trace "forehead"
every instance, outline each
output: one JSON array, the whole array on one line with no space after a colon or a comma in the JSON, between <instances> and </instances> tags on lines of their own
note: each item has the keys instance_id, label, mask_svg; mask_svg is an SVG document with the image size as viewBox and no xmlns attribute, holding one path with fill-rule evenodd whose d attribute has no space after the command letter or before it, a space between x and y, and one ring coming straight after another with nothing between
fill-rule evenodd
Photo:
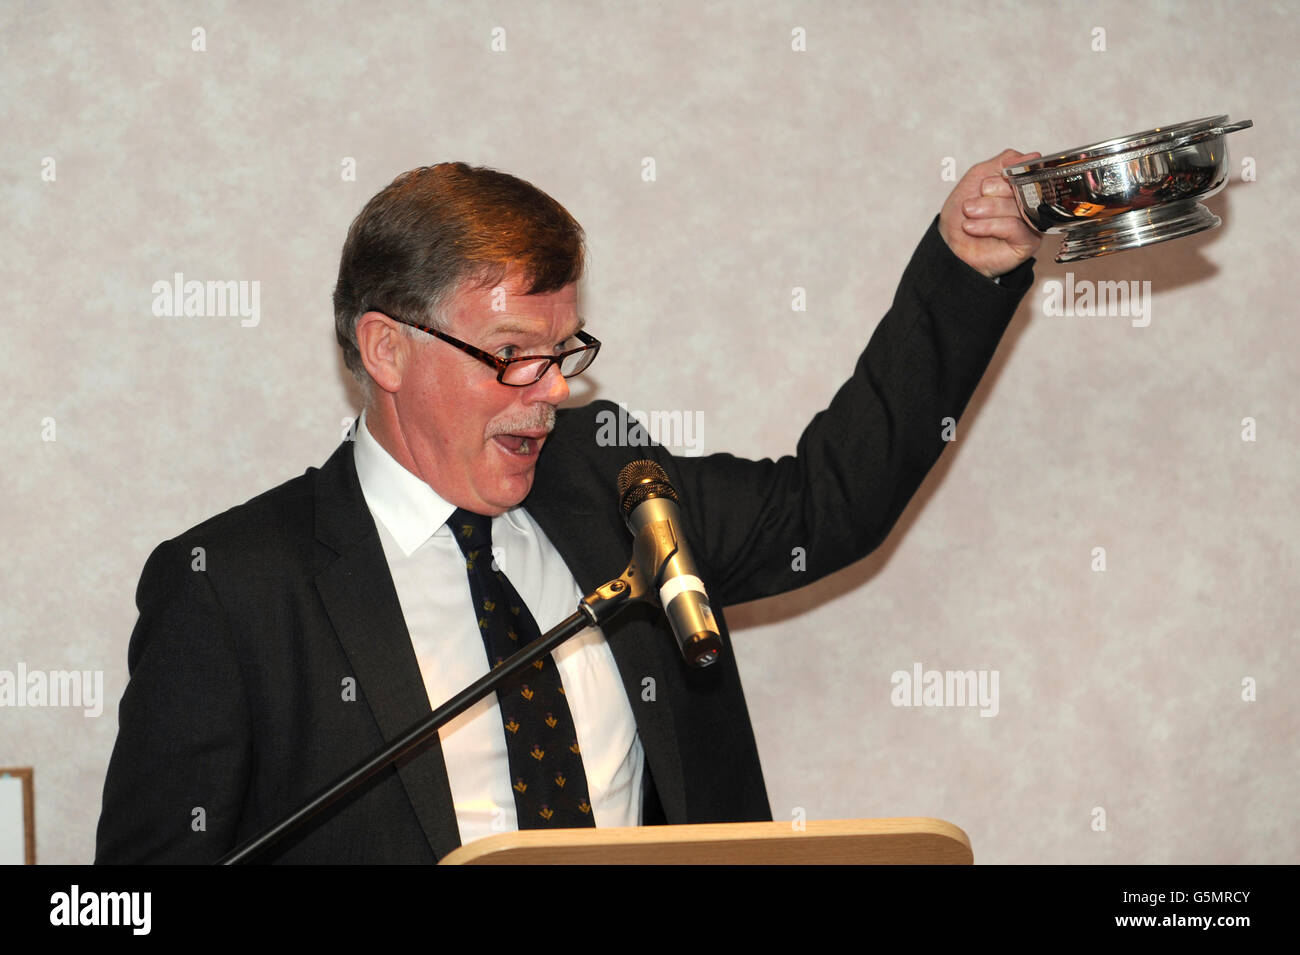
<instances>
[{"instance_id":1,"label":"forehead","mask_svg":"<svg viewBox=\"0 0 1300 955\"><path fill-rule=\"evenodd\" d=\"M555 331L558 325L570 329L579 327L577 283L571 283L556 291L525 295L527 283L508 278L494 287L478 288L463 285L449 301L446 312L448 318L463 329L471 328L486 331L547 334Z\"/></svg>"}]
</instances>

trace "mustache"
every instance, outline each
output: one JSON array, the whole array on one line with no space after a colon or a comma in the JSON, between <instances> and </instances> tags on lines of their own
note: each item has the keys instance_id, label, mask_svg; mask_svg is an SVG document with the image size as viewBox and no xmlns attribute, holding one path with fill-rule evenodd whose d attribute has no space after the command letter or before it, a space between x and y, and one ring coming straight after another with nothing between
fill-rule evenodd
<instances>
[{"instance_id":1,"label":"mustache","mask_svg":"<svg viewBox=\"0 0 1300 955\"><path fill-rule=\"evenodd\" d=\"M486 437L490 438L504 434L515 434L527 431L545 430L548 434L555 428L556 410L553 405L544 405L533 411L495 420L490 423Z\"/></svg>"}]
</instances>

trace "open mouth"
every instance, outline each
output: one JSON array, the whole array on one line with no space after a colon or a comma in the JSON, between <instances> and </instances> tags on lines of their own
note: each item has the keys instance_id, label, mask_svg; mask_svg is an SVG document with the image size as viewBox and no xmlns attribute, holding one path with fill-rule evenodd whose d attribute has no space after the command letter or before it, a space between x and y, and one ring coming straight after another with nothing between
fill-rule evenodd
<instances>
[{"instance_id":1,"label":"open mouth","mask_svg":"<svg viewBox=\"0 0 1300 955\"><path fill-rule=\"evenodd\" d=\"M493 440L508 453L523 457L534 455L538 452L546 436L545 432L537 433L515 434L502 434L494 436Z\"/></svg>"}]
</instances>

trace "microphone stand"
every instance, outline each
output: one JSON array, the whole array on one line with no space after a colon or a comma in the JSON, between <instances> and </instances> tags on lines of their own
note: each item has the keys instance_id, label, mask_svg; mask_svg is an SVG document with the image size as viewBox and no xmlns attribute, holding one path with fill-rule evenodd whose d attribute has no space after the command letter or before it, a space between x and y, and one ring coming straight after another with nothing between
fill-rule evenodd
<instances>
[{"instance_id":1,"label":"microphone stand","mask_svg":"<svg viewBox=\"0 0 1300 955\"><path fill-rule=\"evenodd\" d=\"M634 558L623 575L603 585L580 601L576 612L536 640L526 645L438 708L431 714L316 795L289 816L219 859L216 864L227 865L246 863L396 760L428 740L444 725L496 690L498 686L585 628L603 624L635 600L653 600L651 587L675 549L664 549L662 532L642 531L634 539ZM649 576L637 572L638 560L657 571Z\"/></svg>"}]
</instances>

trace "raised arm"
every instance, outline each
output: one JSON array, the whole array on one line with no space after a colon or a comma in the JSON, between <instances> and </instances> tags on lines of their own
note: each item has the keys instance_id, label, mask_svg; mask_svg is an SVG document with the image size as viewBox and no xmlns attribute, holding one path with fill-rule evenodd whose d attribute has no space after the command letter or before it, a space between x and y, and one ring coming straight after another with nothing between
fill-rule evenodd
<instances>
[{"instance_id":1,"label":"raised arm","mask_svg":"<svg viewBox=\"0 0 1300 955\"><path fill-rule=\"evenodd\" d=\"M1041 240L1019 218L999 169L1022 155L1010 150L969 170L924 235L904 273L890 308L871 336L852 376L804 430L794 455L755 462L724 454L664 461L671 478L680 489L697 560L708 568L714 601L726 606L803 586L868 554L883 541L944 448L943 421L961 417L1023 295L1032 283L1032 255Z\"/></svg>"}]
</instances>

